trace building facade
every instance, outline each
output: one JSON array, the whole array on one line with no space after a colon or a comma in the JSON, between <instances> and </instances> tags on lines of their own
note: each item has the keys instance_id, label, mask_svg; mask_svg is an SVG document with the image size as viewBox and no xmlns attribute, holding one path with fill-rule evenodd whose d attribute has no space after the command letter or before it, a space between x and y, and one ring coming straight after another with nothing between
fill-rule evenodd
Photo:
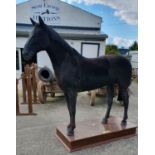
<instances>
[{"instance_id":1,"label":"building facade","mask_svg":"<svg viewBox=\"0 0 155 155\"><path fill-rule=\"evenodd\" d=\"M17 4L16 9L16 66L16 72L18 77L22 73L24 66L24 60L21 53L26 42L33 28L33 27L30 21L30 17L37 22L38 20L38 16L41 16L45 23L50 26L54 28L65 40L83 56L91 58L101 56L105 54L105 42L108 35L101 33L101 28L102 18L91 13L85 11L81 9L68 4L59 0L30 0L23 3ZM45 51L39 52L34 60L40 67L47 66L53 70L52 65Z\"/></svg>"}]
</instances>

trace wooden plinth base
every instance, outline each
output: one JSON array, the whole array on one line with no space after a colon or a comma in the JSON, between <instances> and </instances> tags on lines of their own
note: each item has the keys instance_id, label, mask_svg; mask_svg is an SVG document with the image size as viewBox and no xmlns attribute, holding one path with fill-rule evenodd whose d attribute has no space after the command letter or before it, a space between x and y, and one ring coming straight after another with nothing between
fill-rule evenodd
<instances>
[{"instance_id":1,"label":"wooden plinth base","mask_svg":"<svg viewBox=\"0 0 155 155\"><path fill-rule=\"evenodd\" d=\"M102 144L123 138L127 138L136 135L136 129L137 127L133 124L129 122L128 122L126 126L122 126L121 123L121 119L117 117L111 116L108 120L108 124L104 125L100 123L102 122L99 120L95 120L85 121L77 123L75 131L74 136L67 136L66 131L67 124L64 124L57 126L56 131L56 135L58 139L62 142L66 149L70 152L76 151L84 148L91 147L97 145Z\"/></svg>"}]
</instances>

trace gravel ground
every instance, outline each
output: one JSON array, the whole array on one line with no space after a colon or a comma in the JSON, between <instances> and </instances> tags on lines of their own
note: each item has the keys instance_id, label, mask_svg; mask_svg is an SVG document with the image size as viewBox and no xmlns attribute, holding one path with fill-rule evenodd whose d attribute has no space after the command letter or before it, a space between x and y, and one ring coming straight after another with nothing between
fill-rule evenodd
<instances>
[{"instance_id":1,"label":"gravel ground","mask_svg":"<svg viewBox=\"0 0 155 155\"><path fill-rule=\"evenodd\" d=\"M34 105L34 112L36 112L38 116L17 116L16 123L16 145L17 155L68 155L71 154L67 152L62 144L58 140L55 135L55 128L57 124L64 122L68 122L69 117L64 97L57 97L49 101L45 104L40 104ZM84 150L78 151L71 153L74 155L137 155L138 149L138 144L137 135L135 137L124 139L110 143L90 148ZM76 121L91 120L89 119L96 118L101 120L105 113L106 109L106 98L101 97L97 97L96 101L96 105L92 108L89 104L89 96L85 93L79 93L77 100L77 108ZM137 91L138 87L137 83L133 82L130 87L132 92L130 95L130 99L129 112L128 111L129 118L128 120L138 125L138 95ZM123 115L123 108L116 100L114 97L114 103L111 111L111 115L122 117ZM26 105L22 105L22 109L26 109Z\"/></svg>"}]
</instances>

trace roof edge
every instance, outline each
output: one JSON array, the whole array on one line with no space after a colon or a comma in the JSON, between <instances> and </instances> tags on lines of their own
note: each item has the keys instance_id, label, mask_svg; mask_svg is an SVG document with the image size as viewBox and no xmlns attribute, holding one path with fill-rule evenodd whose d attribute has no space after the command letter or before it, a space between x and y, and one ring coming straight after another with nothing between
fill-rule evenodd
<instances>
[{"instance_id":1,"label":"roof edge","mask_svg":"<svg viewBox=\"0 0 155 155\"><path fill-rule=\"evenodd\" d=\"M59 33L60 35L61 36L65 39L80 40L90 40L101 41L105 41L108 37L108 35L104 34L95 34L97 35L91 34L79 34L69 33L71 34L65 33ZM16 33L16 37L29 37L30 33L31 32L17 31Z\"/></svg>"},{"instance_id":2,"label":"roof edge","mask_svg":"<svg viewBox=\"0 0 155 155\"><path fill-rule=\"evenodd\" d=\"M100 28L98 27L85 27L71 26L67 26L53 25L47 25L53 27L53 28L62 29L66 29L79 30L89 30L100 31ZM17 26L22 27L31 27L29 28L33 27L32 24L18 23L16 23L16 28Z\"/></svg>"}]
</instances>

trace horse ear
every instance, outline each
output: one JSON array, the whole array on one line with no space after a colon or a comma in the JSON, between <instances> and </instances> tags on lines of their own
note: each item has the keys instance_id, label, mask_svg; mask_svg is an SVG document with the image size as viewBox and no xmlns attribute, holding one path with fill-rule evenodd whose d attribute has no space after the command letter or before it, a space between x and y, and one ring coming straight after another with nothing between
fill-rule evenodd
<instances>
[{"instance_id":1,"label":"horse ear","mask_svg":"<svg viewBox=\"0 0 155 155\"><path fill-rule=\"evenodd\" d=\"M33 26L37 25L36 24L36 23L31 17L30 20Z\"/></svg>"},{"instance_id":2,"label":"horse ear","mask_svg":"<svg viewBox=\"0 0 155 155\"><path fill-rule=\"evenodd\" d=\"M45 24L41 17L39 15L39 23L41 26L45 25Z\"/></svg>"}]
</instances>

